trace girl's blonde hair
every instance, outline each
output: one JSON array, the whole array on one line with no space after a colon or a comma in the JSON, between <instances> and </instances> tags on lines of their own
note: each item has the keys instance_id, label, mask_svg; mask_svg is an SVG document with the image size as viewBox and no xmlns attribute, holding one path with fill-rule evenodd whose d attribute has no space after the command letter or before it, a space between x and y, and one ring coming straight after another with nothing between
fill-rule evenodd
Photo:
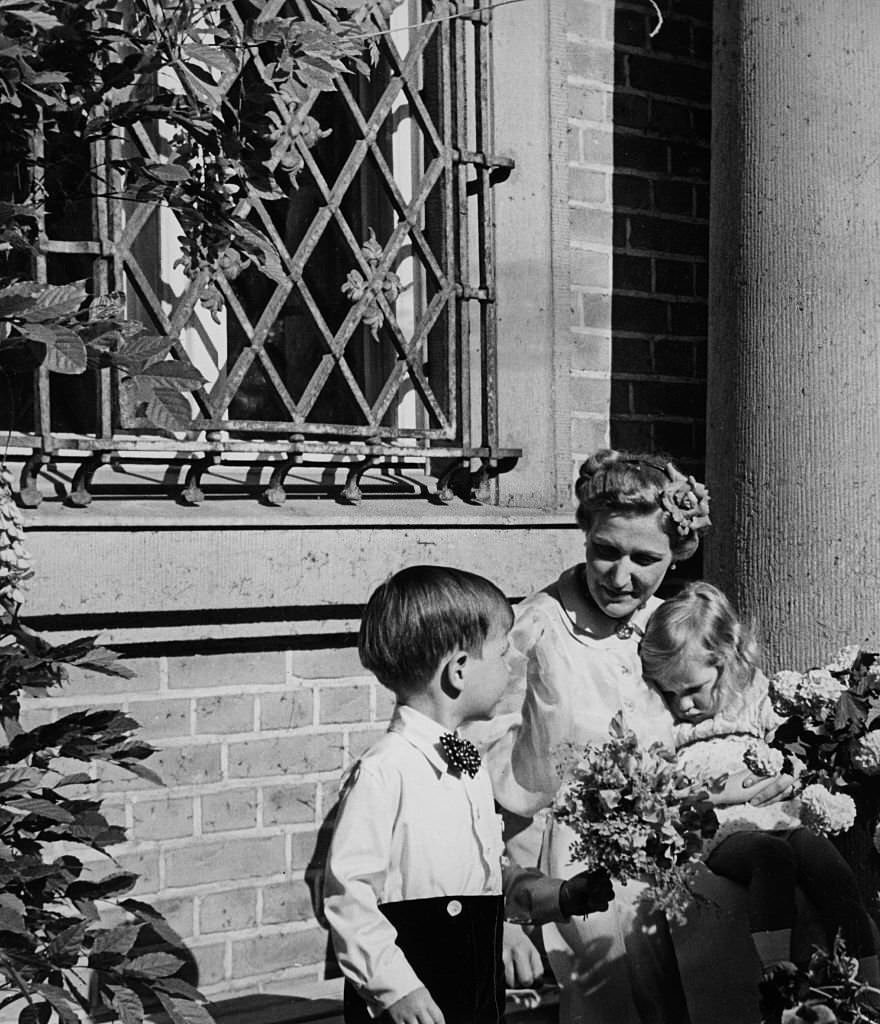
<instances>
[{"instance_id":1,"label":"girl's blonde hair","mask_svg":"<svg viewBox=\"0 0 880 1024\"><path fill-rule=\"evenodd\" d=\"M714 710L718 710L729 698L747 687L758 667L759 649L752 630L740 620L727 597L717 588L706 582L698 581L686 585L678 594L662 603L651 616L639 647L645 680L657 683L675 683L683 666L702 656L707 664L719 669L718 683L714 693Z\"/></svg>"}]
</instances>

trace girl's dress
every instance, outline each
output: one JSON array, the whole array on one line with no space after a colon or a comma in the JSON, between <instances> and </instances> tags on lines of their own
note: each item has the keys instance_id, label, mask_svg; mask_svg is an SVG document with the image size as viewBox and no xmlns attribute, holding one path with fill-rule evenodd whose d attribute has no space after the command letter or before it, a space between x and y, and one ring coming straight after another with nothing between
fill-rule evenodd
<instances>
[{"instance_id":1,"label":"girl's dress","mask_svg":"<svg viewBox=\"0 0 880 1024\"><path fill-rule=\"evenodd\" d=\"M640 633L659 600L654 597L629 620L635 629L600 639L591 636L583 564L564 572L556 583L520 603L512 635L514 684L508 707L521 703L521 714L503 715L488 727L493 733L486 755L497 802L509 813L508 834L519 831L509 843L510 855L522 865L535 864L553 877L569 877L584 868L569 857L573 832L553 819L548 810L561 782L555 767L566 744L578 747L608 739L610 719L619 711L644 745L660 740L672 749L674 721L660 694L643 680L637 647ZM700 962L701 938L680 930L681 951L662 916L649 913L637 899L642 883L615 884L617 897L607 911L542 928L545 950L560 987L560 1024L745 1024L756 1015L758 968L745 925L735 927L741 941L730 935L731 919L718 913L711 923L728 963ZM688 991L688 979L678 968L682 954L690 972L713 975L713 992ZM727 966L733 973L734 985L725 992L724 976ZM743 891L723 879L726 897ZM736 961L745 956L745 971Z\"/></svg>"},{"instance_id":2,"label":"girl's dress","mask_svg":"<svg viewBox=\"0 0 880 1024\"><path fill-rule=\"evenodd\" d=\"M769 696L767 678L757 670L748 686L731 695L725 707L713 716L697 723L680 722L675 725L674 732L678 766L696 783L708 783L727 773L732 774L744 770L744 754L755 742L767 740L783 720L773 709ZM727 836L737 831L793 829L801 825L798 799L793 799L760 806L745 804L715 807L719 828L709 848L717 845Z\"/></svg>"}]
</instances>

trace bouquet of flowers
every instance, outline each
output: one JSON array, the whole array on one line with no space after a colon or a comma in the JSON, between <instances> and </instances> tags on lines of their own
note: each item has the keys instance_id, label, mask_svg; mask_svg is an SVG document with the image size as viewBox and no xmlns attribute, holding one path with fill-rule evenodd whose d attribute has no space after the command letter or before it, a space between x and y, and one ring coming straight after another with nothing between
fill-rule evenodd
<instances>
[{"instance_id":1,"label":"bouquet of flowers","mask_svg":"<svg viewBox=\"0 0 880 1024\"><path fill-rule=\"evenodd\" d=\"M645 880L650 884L642 897L652 902L655 908L680 919L692 897L690 882L694 867L701 859L704 843L713 836L719 824L706 792L692 794L686 789L688 782L676 768L675 754L659 743L643 748L620 714L611 719L608 742L588 745L579 755L571 751L560 766L560 774L566 779L553 805L553 816L573 829L576 837L571 848L572 858L591 868L604 867L614 881Z\"/></svg>"},{"instance_id":2,"label":"bouquet of flowers","mask_svg":"<svg viewBox=\"0 0 880 1024\"><path fill-rule=\"evenodd\" d=\"M804 785L821 784L833 793L842 790L857 790L869 783L869 777L880 775L880 654L852 645L845 648L825 667L804 672L778 671L770 680L770 696L776 712L788 720L776 731L774 746L804 763L800 779Z\"/></svg>"}]
</instances>

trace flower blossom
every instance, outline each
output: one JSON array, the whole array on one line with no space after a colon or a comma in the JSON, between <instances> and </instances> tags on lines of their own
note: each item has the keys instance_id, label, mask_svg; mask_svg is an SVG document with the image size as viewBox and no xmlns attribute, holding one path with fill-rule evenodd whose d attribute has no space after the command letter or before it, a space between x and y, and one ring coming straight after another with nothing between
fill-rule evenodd
<instances>
[{"instance_id":1,"label":"flower blossom","mask_svg":"<svg viewBox=\"0 0 880 1024\"><path fill-rule=\"evenodd\" d=\"M828 671L833 673L838 672L847 672L852 669L859 655L861 649L859 644L849 644L839 650L830 663L825 666Z\"/></svg>"},{"instance_id":2,"label":"flower blossom","mask_svg":"<svg viewBox=\"0 0 880 1024\"><path fill-rule=\"evenodd\" d=\"M853 742L850 751L850 756L852 764L857 770L867 775L873 775L880 774L880 731L875 730L865 734Z\"/></svg>"},{"instance_id":3,"label":"flower blossom","mask_svg":"<svg viewBox=\"0 0 880 1024\"><path fill-rule=\"evenodd\" d=\"M851 797L843 793L832 793L821 784L815 783L805 787L801 794L801 819L804 825L819 834L826 835L846 831L853 825L856 815L856 807Z\"/></svg>"},{"instance_id":4,"label":"flower blossom","mask_svg":"<svg viewBox=\"0 0 880 1024\"><path fill-rule=\"evenodd\" d=\"M826 669L813 669L805 674L789 671L777 672L770 680L770 695L776 712L783 716L795 715L806 718L822 721L830 714L838 700L847 688Z\"/></svg>"},{"instance_id":5,"label":"flower blossom","mask_svg":"<svg viewBox=\"0 0 880 1024\"><path fill-rule=\"evenodd\" d=\"M743 755L743 761L746 767L754 774L763 778L769 778L780 774L784 767L784 757L781 751L772 748L762 741L755 740L745 751Z\"/></svg>"},{"instance_id":6,"label":"flower blossom","mask_svg":"<svg viewBox=\"0 0 880 1024\"><path fill-rule=\"evenodd\" d=\"M799 705L799 696L803 680L801 673L790 670L783 670L774 674L769 681L770 694L775 710L781 715L785 716L797 712Z\"/></svg>"},{"instance_id":7,"label":"flower blossom","mask_svg":"<svg viewBox=\"0 0 880 1024\"><path fill-rule=\"evenodd\" d=\"M665 472L669 480L660 496L661 506L670 517L680 537L686 537L690 534L698 534L708 528L711 524L709 512L709 493L706 487L692 476L685 477L671 464L667 464Z\"/></svg>"}]
</instances>

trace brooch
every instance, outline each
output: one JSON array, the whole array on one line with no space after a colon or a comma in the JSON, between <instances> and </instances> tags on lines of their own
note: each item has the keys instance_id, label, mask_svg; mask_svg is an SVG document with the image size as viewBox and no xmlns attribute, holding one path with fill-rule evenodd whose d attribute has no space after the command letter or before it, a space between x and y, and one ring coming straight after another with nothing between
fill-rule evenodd
<instances>
[{"instance_id":1,"label":"brooch","mask_svg":"<svg viewBox=\"0 0 880 1024\"><path fill-rule=\"evenodd\" d=\"M636 633L640 637L644 635L644 630L636 624L629 621L619 623L615 630L615 636L623 641L631 638Z\"/></svg>"}]
</instances>

